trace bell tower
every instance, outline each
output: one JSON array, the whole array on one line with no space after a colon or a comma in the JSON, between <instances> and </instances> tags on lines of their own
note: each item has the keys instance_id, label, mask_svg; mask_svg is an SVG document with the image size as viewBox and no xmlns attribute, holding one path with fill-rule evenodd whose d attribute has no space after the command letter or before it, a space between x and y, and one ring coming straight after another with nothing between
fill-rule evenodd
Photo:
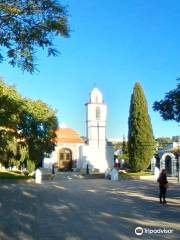
<instances>
[{"instance_id":1,"label":"bell tower","mask_svg":"<svg viewBox=\"0 0 180 240\"><path fill-rule=\"evenodd\" d=\"M96 88L95 88L91 91L90 95L90 99L88 103L86 105L86 135L88 140L88 144L95 147L96 148L105 148L106 144L106 127L107 109L107 105L104 103L102 93Z\"/></svg>"}]
</instances>

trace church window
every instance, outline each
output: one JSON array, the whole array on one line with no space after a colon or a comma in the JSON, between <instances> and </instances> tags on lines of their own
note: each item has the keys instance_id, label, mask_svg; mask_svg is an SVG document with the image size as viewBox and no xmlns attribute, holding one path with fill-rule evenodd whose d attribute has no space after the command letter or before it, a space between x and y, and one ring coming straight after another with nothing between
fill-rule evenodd
<instances>
[{"instance_id":1,"label":"church window","mask_svg":"<svg viewBox=\"0 0 180 240\"><path fill-rule=\"evenodd\" d=\"M98 96L96 96L96 100L95 100L97 104L98 102Z\"/></svg>"},{"instance_id":2,"label":"church window","mask_svg":"<svg viewBox=\"0 0 180 240\"><path fill-rule=\"evenodd\" d=\"M96 107L96 120L100 120L100 107Z\"/></svg>"}]
</instances>

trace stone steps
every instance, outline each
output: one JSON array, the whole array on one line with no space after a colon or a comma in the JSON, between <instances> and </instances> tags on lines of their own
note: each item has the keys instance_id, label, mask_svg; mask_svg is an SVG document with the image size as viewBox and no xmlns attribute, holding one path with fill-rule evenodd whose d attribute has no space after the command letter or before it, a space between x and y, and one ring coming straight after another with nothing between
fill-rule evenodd
<instances>
[{"instance_id":1,"label":"stone steps","mask_svg":"<svg viewBox=\"0 0 180 240\"><path fill-rule=\"evenodd\" d=\"M85 177L83 176L82 175L82 174L78 172L56 172L55 177L56 180L65 180L78 179L82 179Z\"/></svg>"},{"instance_id":2,"label":"stone steps","mask_svg":"<svg viewBox=\"0 0 180 240\"><path fill-rule=\"evenodd\" d=\"M84 175L85 180L86 179L104 179L105 178L105 174L103 173L90 173L92 174Z\"/></svg>"},{"instance_id":3,"label":"stone steps","mask_svg":"<svg viewBox=\"0 0 180 240\"><path fill-rule=\"evenodd\" d=\"M105 177L106 176L102 173L93 173L86 175L87 174L82 174L79 172L56 172L55 177L55 179L60 180L65 180L80 179L104 179Z\"/></svg>"}]
</instances>

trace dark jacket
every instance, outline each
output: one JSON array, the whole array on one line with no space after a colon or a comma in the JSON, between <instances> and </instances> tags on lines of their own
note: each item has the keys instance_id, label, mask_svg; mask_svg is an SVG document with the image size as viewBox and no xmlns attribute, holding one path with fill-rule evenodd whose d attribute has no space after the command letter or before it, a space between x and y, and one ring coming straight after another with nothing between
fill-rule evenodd
<instances>
[{"instance_id":1,"label":"dark jacket","mask_svg":"<svg viewBox=\"0 0 180 240\"><path fill-rule=\"evenodd\" d=\"M160 187L164 187L162 188L166 187L167 182L168 183L166 175L160 175L158 179L157 180L159 183Z\"/></svg>"}]
</instances>

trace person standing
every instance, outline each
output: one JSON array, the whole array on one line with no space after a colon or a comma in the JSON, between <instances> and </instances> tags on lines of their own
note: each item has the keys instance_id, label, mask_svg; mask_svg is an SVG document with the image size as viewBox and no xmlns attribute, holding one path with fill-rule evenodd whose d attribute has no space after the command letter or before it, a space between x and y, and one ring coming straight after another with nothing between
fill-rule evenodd
<instances>
[{"instance_id":1,"label":"person standing","mask_svg":"<svg viewBox=\"0 0 180 240\"><path fill-rule=\"evenodd\" d=\"M167 173L166 169L163 169L160 174L157 180L158 184L159 182L160 195L159 193L160 203L163 204L167 203L166 200L166 195L168 184L167 177Z\"/></svg>"}]
</instances>

